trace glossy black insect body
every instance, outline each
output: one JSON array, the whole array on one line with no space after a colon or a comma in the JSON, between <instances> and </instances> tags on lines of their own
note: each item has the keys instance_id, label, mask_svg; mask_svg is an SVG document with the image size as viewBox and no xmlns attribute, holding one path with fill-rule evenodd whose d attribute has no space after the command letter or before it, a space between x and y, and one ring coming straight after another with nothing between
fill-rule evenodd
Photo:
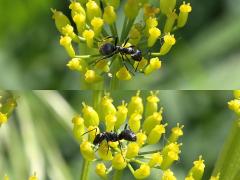
<instances>
[{"instance_id":1,"label":"glossy black insect body","mask_svg":"<svg viewBox=\"0 0 240 180\"><path fill-rule=\"evenodd\" d=\"M127 129L127 124L126 124L123 131L120 132L120 134L117 134L117 132L103 132L96 135L93 142L94 145L100 145L105 139L108 142L117 142L118 140L120 148L120 149L122 153L122 146L120 140L132 141L136 141L137 139L136 134L132 131L129 129ZM89 131L84 133L83 135L89 132L94 130L97 131L97 129L95 128ZM109 150L109 145L108 147L108 149L107 154Z\"/></svg>"},{"instance_id":2,"label":"glossy black insect body","mask_svg":"<svg viewBox=\"0 0 240 180\"><path fill-rule=\"evenodd\" d=\"M109 42L107 42L100 46L99 51L100 53L103 57L95 62L96 63L104 59L110 58L110 57L114 56L114 55L119 53L121 56L123 61L122 61L124 66L128 69L125 63L125 59L133 66L130 61L127 55L130 55L133 60L139 62L142 60L142 51L134 46L126 47L125 46L127 43L129 39L129 37L125 42L123 46L121 46L117 45L118 39L119 38L115 38L115 42L114 44ZM107 39L113 37L109 36L111 37L107 37Z\"/></svg>"}]
</instances>

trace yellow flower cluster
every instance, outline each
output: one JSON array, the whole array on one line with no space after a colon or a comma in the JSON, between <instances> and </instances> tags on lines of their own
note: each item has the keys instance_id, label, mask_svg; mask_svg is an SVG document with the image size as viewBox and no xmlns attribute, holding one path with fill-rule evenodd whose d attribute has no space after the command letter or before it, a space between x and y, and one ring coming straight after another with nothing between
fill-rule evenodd
<instances>
[{"instance_id":1,"label":"yellow flower cluster","mask_svg":"<svg viewBox=\"0 0 240 180\"><path fill-rule=\"evenodd\" d=\"M102 80L104 73L108 74L107 78L115 76L121 80L131 80L135 72L142 72L147 75L161 68L161 60L158 58L154 58L154 56L164 56L170 51L176 40L172 32L186 25L188 16L192 9L189 3L183 2L178 11L176 9L176 0L161 0L159 5L155 7L147 1L143 0L127 0L124 5L124 9L125 19L123 25L118 19L118 12L120 4L120 0L103 1L91 0L84 1L71 1L69 8L71 11L71 18L75 25L72 25L68 17L64 15L61 11L52 10L56 26L58 30L61 34L60 43L66 50L68 54L72 59L67 63L67 67L72 70L81 72L84 76L87 83L96 83ZM114 53L115 49L105 49L106 53L100 50L106 42L113 44L115 39L121 41L116 45L123 44L125 49L130 46L141 51L142 57L140 61L133 60L131 53L127 54ZM160 16L165 16L166 21L163 26L158 23ZM151 48L156 44L160 47L159 52L151 52ZM81 48L78 53L75 49L73 43L79 44ZM142 16L139 21L135 19L140 13ZM117 68L111 68L111 64L116 64ZM159 43L162 38L164 43ZM112 61L107 59L112 57ZM143 11L143 15L139 12ZM76 30L72 27L76 26ZM84 49L84 45L88 47ZM128 40L128 43L124 43Z\"/></svg>"},{"instance_id":2,"label":"yellow flower cluster","mask_svg":"<svg viewBox=\"0 0 240 180\"><path fill-rule=\"evenodd\" d=\"M15 108L17 104L16 105L16 101L14 97L13 98L11 94L10 96L6 95L8 96L0 96L0 128L1 126L1 125L7 122L10 116Z\"/></svg>"},{"instance_id":3,"label":"yellow flower cluster","mask_svg":"<svg viewBox=\"0 0 240 180\"><path fill-rule=\"evenodd\" d=\"M97 161L95 172L103 178L107 178L113 170L118 171L128 167L135 179L143 179L149 177L153 168L160 169L163 171L162 179L176 179L176 178L170 168L175 161L179 160L180 150L181 143L178 142L179 138L183 135L183 125L178 124L171 129L171 133L167 139L166 145L153 151L145 151L141 148L151 145L155 145L159 143L166 132L167 123L162 123L163 119L163 108L159 106L158 92L150 92L150 95L146 99L146 104L140 95L140 91L137 91L136 95L132 96L128 104L124 101L117 107L113 104L113 100L108 93L101 98L97 110L83 102L82 115L75 115L72 120L73 126L73 133L75 138L80 144L80 151L84 159L89 162ZM136 140L130 141L122 139L115 140L112 142L103 137L100 141L96 143L96 139L103 136L101 133L110 132L115 133L118 135L126 128L136 135ZM204 171L204 162L200 156L199 160L194 162L193 168L189 171L188 176L198 179L201 177ZM137 165L137 168L133 168L133 164Z\"/></svg>"},{"instance_id":4,"label":"yellow flower cluster","mask_svg":"<svg viewBox=\"0 0 240 180\"><path fill-rule=\"evenodd\" d=\"M239 117L240 115L240 90L235 90L234 93L234 97L236 98L228 102L228 105L229 109L230 109L235 112Z\"/></svg>"}]
</instances>

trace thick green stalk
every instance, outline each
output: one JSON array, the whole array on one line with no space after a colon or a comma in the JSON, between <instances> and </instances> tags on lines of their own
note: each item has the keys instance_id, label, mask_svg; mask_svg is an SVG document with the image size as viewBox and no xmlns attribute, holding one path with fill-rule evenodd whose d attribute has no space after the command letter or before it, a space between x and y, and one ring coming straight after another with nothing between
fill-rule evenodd
<instances>
[{"instance_id":1,"label":"thick green stalk","mask_svg":"<svg viewBox=\"0 0 240 180\"><path fill-rule=\"evenodd\" d=\"M229 136L227 140L224 145L222 152L221 152L216 164L213 174L215 177L219 172L220 174L220 179L223 180L235 180L240 179L240 119L239 119L235 121L234 122L232 128L231 128Z\"/></svg>"},{"instance_id":2,"label":"thick green stalk","mask_svg":"<svg viewBox=\"0 0 240 180\"><path fill-rule=\"evenodd\" d=\"M99 113L100 111L100 103L102 95L102 90L93 90L93 106L95 110Z\"/></svg>"},{"instance_id":3,"label":"thick green stalk","mask_svg":"<svg viewBox=\"0 0 240 180\"><path fill-rule=\"evenodd\" d=\"M113 65L112 70L113 68L112 74L112 78L110 84L110 89L112 90L116 90L118 88L119 84L119 80L116 75L116 74L120 67L120 59L118 58L114 58L116 59L112 59L113 62L112 67Z\"/></svg>"},{"instance_id":4,"label":"thick green stalk","mask_svg":"<svg viewBox=\"0 0 240 180\"><path fill-rule=\"evenodd\" d=\"M83 162L82 170L81 173L82 173L81 178L80 180L88 180L88 174L90 163L90 161L84 159Z\"/></svg>"}]
</instances>

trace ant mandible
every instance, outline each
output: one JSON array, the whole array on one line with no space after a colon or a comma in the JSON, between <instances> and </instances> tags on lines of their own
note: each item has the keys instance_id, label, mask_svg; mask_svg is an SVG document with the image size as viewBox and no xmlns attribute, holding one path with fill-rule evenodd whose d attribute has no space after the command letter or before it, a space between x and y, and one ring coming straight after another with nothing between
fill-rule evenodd
<instances>
[{"instance_id":1,"label":"ant mandible","mask_svg":"<svg viewBox=\"0 0 240 180\"><path fill-rule=\"evenodd\" d=\"M122 156L123 156L122 149L122 145L120 141L121 140L123 140L135 142L137 139L136 134L134 132L127 128L128 125L126 124L124 128L120 133L121 134L117 134L117 132L103 132L95 135L93 142L94 145L99 145L103 142L101 141L107 140L107 145L109 141L110 142L118 142L119 144ZM97 128L95 128L93 129L88 131L83 134L81 135L83 135L90 132L95 130L97 133ZM108 148L107 155L109 150L109 145L108 145Z\"/></svg>"}]
</instances>

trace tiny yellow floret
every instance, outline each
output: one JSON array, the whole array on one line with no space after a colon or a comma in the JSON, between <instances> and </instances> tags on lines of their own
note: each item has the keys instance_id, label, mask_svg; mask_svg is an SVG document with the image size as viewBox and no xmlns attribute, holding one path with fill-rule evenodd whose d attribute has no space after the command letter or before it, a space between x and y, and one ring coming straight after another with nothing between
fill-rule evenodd
<instances>
[{"instance_id":1,"label":"tiny yellow floret","mask_svg":"<svg viewBox=\"0 0 240 180\"><path fill-rule=\"evenodd\" d=\"M135 175L133 176L137 179L143 179L147 178L150 174L150 167L146 164L142 164L139 169L135 170L133 175Z\"/></svg>"},{"instance_id":2,"label":"tiny yellow floret","mask_svg":"<svg viewBox=\"0 0 240 180\"><path fill-rule=\"evenodd\" d=\"M132 77L128 70L127 71L126 67L123 67L119 69L116 74L116 77L121 80L130 80Z\"/></svg>"}]
</instances>

